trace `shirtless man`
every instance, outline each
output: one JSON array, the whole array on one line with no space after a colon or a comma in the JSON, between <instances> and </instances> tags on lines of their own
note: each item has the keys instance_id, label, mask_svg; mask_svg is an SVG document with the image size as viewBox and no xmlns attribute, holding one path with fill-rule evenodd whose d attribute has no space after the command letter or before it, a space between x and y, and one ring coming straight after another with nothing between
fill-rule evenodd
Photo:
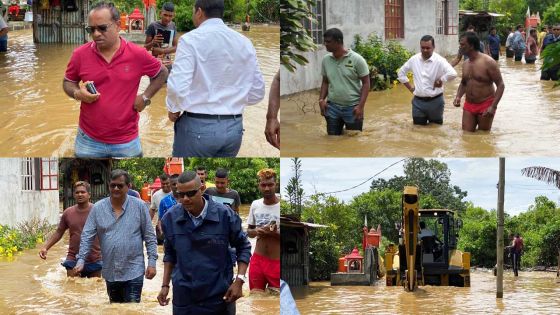
<instances>
[{"instance_id":1,"label":"shirtless man","mask_svg":"<svg viewBox=\"0 0 560 315\"><path fill-rule=\"evenodd\" d=\"M505 86L497 63L489 56L479 52L479 40L474 33L465 33L460 39L460 49L462 53L468 55L469 61L463 63L462 80L457 92L454 102L454 106L459 107L463 95L466 94L466 100L463 107L462 129L466 131L474 132L478 124L478 130L490 130L498 104L504 92ZM497 88L493 89L495 83Z\"/></svg>"}]
</instances>

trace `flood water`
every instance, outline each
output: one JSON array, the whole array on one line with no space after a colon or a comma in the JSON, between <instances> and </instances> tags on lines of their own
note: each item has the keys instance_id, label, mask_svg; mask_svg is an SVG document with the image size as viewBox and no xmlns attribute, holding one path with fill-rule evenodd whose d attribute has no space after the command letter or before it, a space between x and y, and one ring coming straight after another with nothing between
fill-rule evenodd
<instances>
[{"instance_id":1,"label":"flood water","mask_svg":"<svg viewBox=\"0 0 560 315\"><path fill-rule=\"evenodd\" d=\"M43 245L38 245L37 249L26 250L9 261L5 258L0 258L0 314L107 314L172 314L172 304L164 307L160 306L157 299L163 276L163 246L158 246L157 276L151 280L144 279L141 301L139 304L110 304L107 296L105 281L100 279L66 278L66 269L59 264L66 256L68 240L68 231L65 237L49 250L46 262L38 257L38 250ZM236 305L238 314L256 314L260 313L279 314L279 297L273 294L250 295L248 284L244 284L243 289L244 297L238 300ZM239 210L245 228L250 205L242 205ZM251 238L251 243L255 246L255 241ZM171 290L168 297L172 298Z\"/></svg>"},{"instance_id":2,"label":"flood water","mask_svg":"<svg viewBox=\"0 0 560 315\"><path fill-rule=\"evenodd\" d=\"M74 144L79 118L79 103L65 95L62 89L62 81L67 64L73 50L78 45L33 44L32 29L10 32L8 53L0 55L0 126L0 145L4 156L74 156ZM266 85L266 96L260 103L246 108L244 114L244 125L245 131L239 156L279 156L279 151L267 143L264 134L268 101L268 93L273 76L278 71L279 39L279 27L253 25L250 32L242 32L251 39L256 49L259 63ZM173 125L168 119L165 104L166 87L163 87L152 100L152 105L141 113L139 123L140 135L144 156L162 156L171 155L173 139ZM146 76L142 80L140 92L150 83Z\"/></svg>"},{"instance_id":3,"label":"flood water","mask_svg":"<svg viewBox=\"0 0 560 315\"><path fill-rule=\"evenodd\" d=\"M454 107L452 103L461 79L461 64L455 68L459 73L458 78L444 85L445 105L443 125L416 126L412 125L411 108L412 94L401 84L389 90L377 92L370 92L365 108L364 129L362 133L351 131L339 137L327 136L325 119L320 115L318 103L319 90L309 91L282 97L282 156L350 156L354 157L389 156L428 156L443 157L462 156L471 157L520 156L557 156L560 151L557 147L557 136L560 132L560 88L553 89L553 81L539 81L541 60L531 65L507 59L502 55L499 62L506 88L498 108L491 132L464 133L461 128L462 108ZM320 71L320 69L306 69L306 71Z\"/></svg>"},{"instance_id":4,"label":"flood water","mask_svg":"<svg viewBox=\"0 0 560 315\"><path fill-rule=\"evenodd\" d=\"M309 287L291 288L299 310L303 314L444 314L548 314L558 313L559 305L560 283L556 277L556 273L548 272L521 272L516 279L511 271L504 271L504 292L503 299L496 299L496 280L491 271L473 271L471 275L471 288L427 286L419 287L415 292L405 292L402 286L386 287L383 279L374 286L339 286L331 287L329 282L312 282Z\"/></svg>"}]
</instances>

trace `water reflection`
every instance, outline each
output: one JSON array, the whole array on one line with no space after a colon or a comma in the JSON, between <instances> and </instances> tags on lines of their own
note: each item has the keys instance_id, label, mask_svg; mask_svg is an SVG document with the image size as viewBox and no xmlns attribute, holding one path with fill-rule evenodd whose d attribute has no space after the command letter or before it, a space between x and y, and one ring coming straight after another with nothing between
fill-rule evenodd
<instances>
[{"instance_id":1,"label":"water reflection","mask_svg":"<svg viewBox=\"0 0 560 315\"><path fill-rule=\"evenodd\" d=\"M369 287L365 286L331 287L328 282L315 282L306 288L291 288L301 314L366 314L478 314L491 314L495 313L514 314L522 312L545 314L555 313L560 306L560 301L556 298L560 292L560 284L557 280L555 273L539 272L521 272L519 277L515 278L511 272L506 272L504 276L504 294L503 299L496 299L496 279L490 271L473 271L471 275L471 288L424 286L413 292L405 292L402 287L386 287L383 280L376 285Z\"/></svg>"},{"instance_id":2,"label":"water reflection","mask_svg":"<svg viewBox=\"0 0 560 315\"><path fill-rule=\"evenodd\" d=\"M141 304L110 304L107 296L105 281L98 278L67 278L65 269L59 264L66 256L68 240L68 232L65 237L49 250L47 260L44 261L37 256L38 249L27 250L10 261L0 257L0 314L72 314L76 313L85 314L172 314L172 305L161 307L157 301L157 296L163 279L163 246L158 246L157 276L151 280L144 279ZM279 314L279 303L278 296L269 294L259 295L249 295L248 284L244 284L243 291L245 296L237 301L237 314L253 314L259 312L267 312L267 314ZM241 205L240 210L241 217L245 225L249 210L249 205ZM251 238L251 244L255 247L255 242ZM168 297L172 298L172 291Z\"/></svg>"},{"instance_id":3,"label":"water reflection","mask_svg":"<svg viewBox=\"0 0 560 315\"><path fill-rule=\"evenodd\" d=\"M10 32L9 52L0 56L0 110L2 114L0 118L0 144L3 156L72 156L79 114L79 104L64 94L62 90L62 82L65 70L71 54L76 45L48 44L34 44L32 29ZM256 49L259 63L265 79L267 94L262 102L246 108L244 115L245 134L239 156L278 156L279 152L267 143L264 134L265 119L268 101L268 92L273 76L278 69L279 41L279 26L262 26L254 25L249 32L242 32L251 39ZM145 156L160 156L170 155L173 139L173 125L168 120L165 105L166 88L165 87L152 99L152 106L142 113L140 119L140 136ZM141 91L149 82L148 78L142 78Z\"/></svg>"},{"instance_id":4,"label":"water reflection","mask_svg":"<svg viewBox=\"0 0 560 315\"><path fill-rule=\"evenodd\" d=\"M318 102L319 92L315 90L288 96L282 98L282 131L283 135L282 156L457 156L470 156L485 157L518 155L543 156L555 156L559 153L556 136L560 131L560 88L554 89L551 81L540 81L540 61L532 65L515 63L510 59L502 58L499 62L506 89L498 108L491 132L464 133L461 129L462 108L457 108L451 105L461 78L456 79L445 86L445 98L444 125L413 126L411 115L411 94L404 86L399 85L390 90L378 92L370 92L365 108L364 129L362 133L350 132L341 137L326 136L325 119L319 113ZM461 74L461 66L455 69Z\"/></svg>"}]
</instances>

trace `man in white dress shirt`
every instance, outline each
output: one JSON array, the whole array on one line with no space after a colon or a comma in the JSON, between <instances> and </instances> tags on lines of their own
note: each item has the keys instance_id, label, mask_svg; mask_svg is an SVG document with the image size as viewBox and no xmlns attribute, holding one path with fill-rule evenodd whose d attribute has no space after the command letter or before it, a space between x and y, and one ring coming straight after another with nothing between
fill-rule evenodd
<instances>
[{"instance_id":1,"label":"man in white dress shirt","mask_svg":"<svg viewBox=\"0 0 560 315\"><path fill-rule=\"evenodd\" d=\"M445 58L434 52L435 45L433 36L427 35L422 37L420 42L421 52L411 57L398 71L398 79L414 96L412 103L412 111L413 123L419 125L426 125L429 123L443 124L444 101L443 94L443 83L457 78L457 73ZM408 71L412 71L414 79L414 88L410 84L407 75Z\"/></svg>"},{"instance_id":2,"label":"man in white dress shirt","mask_svg":"<svg viewBox=\"0 0 560 315\"><path fill-rule=\"evenodd\" d=\"M226 26L222 20L224 9L224 0L196 0L194 5L193 20L196 29L182 36L179 41L172 73L168 80L168 92L166 100L169 119L175 123L174 130L173 156L190 157L235 157L240 149L243 131L242 114L245 106L256 104L265 97L265 84L257 61L255 49L249 39Z\"/></svg>"}]
</instances>

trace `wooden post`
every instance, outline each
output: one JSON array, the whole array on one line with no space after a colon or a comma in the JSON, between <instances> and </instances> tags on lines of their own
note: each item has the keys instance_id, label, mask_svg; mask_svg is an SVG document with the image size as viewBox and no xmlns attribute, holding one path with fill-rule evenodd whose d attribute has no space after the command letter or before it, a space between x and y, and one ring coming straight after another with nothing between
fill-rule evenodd
<instances>
[{"instance_id":1,"label":"wooden post","mask_svg":"<svg viewBox=\"0 0 560 315\"><path fill-rule=\"evenodd\" d=\"M503 267L504 247L504 243L503 239L504 235L504 196L505 174L505 158L501 157L499 159L499 176L498 193L497 216L497 287L496 298L503 298Z\"/></svg>"}]
</instances>

